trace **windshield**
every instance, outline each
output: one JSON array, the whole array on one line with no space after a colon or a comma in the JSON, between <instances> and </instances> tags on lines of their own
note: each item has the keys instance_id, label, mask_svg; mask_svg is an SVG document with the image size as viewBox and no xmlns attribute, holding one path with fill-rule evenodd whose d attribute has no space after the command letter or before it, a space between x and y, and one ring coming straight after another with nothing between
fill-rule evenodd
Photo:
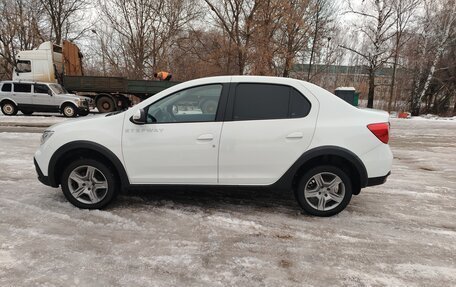
<instances>
[{"instance_id":1,"label":"windshield","mask_svg":"<svg viewBox=\"0 0 456 287\"><path fill-rule=\"evenodd\" d=\"M52 90L55 94L68 94L68 91L64 90L66 89L61 86L62 85L56 84L51 84L49 85Z\"/></svg>"}]
</instances>

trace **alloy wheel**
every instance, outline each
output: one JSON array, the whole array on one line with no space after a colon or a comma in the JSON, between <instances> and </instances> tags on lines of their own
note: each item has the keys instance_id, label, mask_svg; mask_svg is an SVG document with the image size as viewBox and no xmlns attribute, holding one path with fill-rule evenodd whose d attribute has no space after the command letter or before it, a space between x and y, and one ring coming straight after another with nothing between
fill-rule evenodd
<instances>
[{"instance_id":1,"label":"alloy wheel","mask_svg":"<svg viewBox=\"0 0 456 287\"><path fill-rule=\"evenodd\" d=\"M75 199L82 203L87 204L94 204L99 202L103 200L107 195L109 186L106 178L104 174L98 169L92 166L84 165L75 168L70 174L68 178L68 187L71 194Z\"/></svg>"},{"instance_id":2,"label":"alloy wheel","mask_svg":"<svg viewBox=\"0 0 456 287\"><path fill-rule=\"evenodd\" d=\"M345 185L339 176L333 173L329 172L322 172L317 174L316 174L309 179L305 185L304 192L304 196L306 201L311 207L320 211L326 211L331 210L335 208L340 205L344 198L345 194Z\"/></svg>"}]
</instances>

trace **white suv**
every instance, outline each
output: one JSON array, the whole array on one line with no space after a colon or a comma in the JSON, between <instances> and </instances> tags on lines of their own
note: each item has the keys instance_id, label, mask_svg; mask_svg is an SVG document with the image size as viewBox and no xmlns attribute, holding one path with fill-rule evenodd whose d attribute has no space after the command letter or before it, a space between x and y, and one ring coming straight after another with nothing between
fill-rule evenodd
<instances>
[{"instance_id":1,"label":"white suv","mask_svg":"<svg viewBox=\"0 0 456 287\"><path fill-rule=\"evenodd\" d=\"M0 106L4 115L11 116L16 115L19 110L26 115L30 115L34 112L50 112L61 113L67 117L74 117L78 115L84 116L88 114L92 99L68 93L61 85L54 83L33 82L21 81L4 81L0 83Z\"/></svg>"},{"instance_id":2,"label":"white suv","mask_svg":"<svg viewBox=\"0 0 456 287\"><path fill-rule=\"evenodd\" d=\"M51 127L43 133L42 144L34 156L39 181L53 187L61 186L64 194L71 203L80 208L101 208L107 205L122 188L179 185L222 187L257 186L287 190L293 190L301 207L310 214L321 216L335 215L346 207L352 196L360 193L361 188L384 183L390 172L392 161L392 154L388 145L389 130L388 113L355 108L324 89L309 83L293 79L285 78L250 76L222 76L189 81L172 87L159 93L124 112L105 115L85 120L62 123ZM213 108L201 108L202 98L211 100Z\"/></svg>"}]
</instances>

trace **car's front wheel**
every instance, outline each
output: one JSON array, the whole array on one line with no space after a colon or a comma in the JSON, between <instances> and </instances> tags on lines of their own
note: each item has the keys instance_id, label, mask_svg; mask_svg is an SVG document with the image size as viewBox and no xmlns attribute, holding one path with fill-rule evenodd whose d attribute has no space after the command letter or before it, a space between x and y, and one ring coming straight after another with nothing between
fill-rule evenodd
<instances>
[{"instance_id":1,"label":"car's front wheel","mask_svg":"<svg viewBox=\"0 0 456 287\"><path fill-rule=\"evenodd\" d=\"M87 209L97 209L105 207L108 203L114 199L119 189L115 174L110 168L103 163L95 160L87 159L81 159L73 162L65 169L62 175L61 182L62 190L67 200L77 207Z\"/></svg>"},{"instance_id":2,"label":"car's front wheel","mask_svg":"<svg viewBox=\"0 0 456 287\"><path fill-rule=\"evenodd\" d=\"M62 107L62 112L65 117L76 117L77 115L77 110L75 106L71 104L67 104Z\"/></svg>"},{"instance_id":3,"label":"car's front wheel","mask_svg":"<svg viewBox=\"0 0 456 287\"><path fill-rule=\"evenodd\" d=\"M88 110L82 110L82 109L78 111L78 115L81 116L86 116L91 112Z\"/></svg>"},{"instance_id":4,"label":"car's front wheel","mask_svg":"<svg viewBox=\"0 0 456 287\"><path fill-rule=\"evenodd\" d=\"M296 193L296 197L301 207L309 214L317 216L331 216L339 213L347 206L351 199L352 195L352 186L351 181L347 174L340 168L333 166L319 166L309 170L301 177Z\"/></svg>"}]
</instances>

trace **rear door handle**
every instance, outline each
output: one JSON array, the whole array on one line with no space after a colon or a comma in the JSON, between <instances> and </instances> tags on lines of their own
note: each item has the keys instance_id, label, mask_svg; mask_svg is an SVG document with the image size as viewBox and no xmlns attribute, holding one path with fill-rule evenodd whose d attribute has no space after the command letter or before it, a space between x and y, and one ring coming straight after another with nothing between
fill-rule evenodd
<instances>
[{"instance_id":1,"label":"rear door handle","mask_svg":"<svg viewBox=\"0 0 456 287\"><path fill-rule=\"evenodd\" d=\"M202 134L204 135L200 135L197 139L197 140L202 141L212 141L214 137L212 134Z\"/></svg>"},{"instance_id":2,"label":"rear door handle","mask_svg":"<svg viewBox=\"0 0 456 287\"><path fill-rule=\"evenodd\" d=\"M301 132L295 132L290 134L285 138L290 139L298 139L303 138L303 133Z\"/></svg>"}]
</instances>

